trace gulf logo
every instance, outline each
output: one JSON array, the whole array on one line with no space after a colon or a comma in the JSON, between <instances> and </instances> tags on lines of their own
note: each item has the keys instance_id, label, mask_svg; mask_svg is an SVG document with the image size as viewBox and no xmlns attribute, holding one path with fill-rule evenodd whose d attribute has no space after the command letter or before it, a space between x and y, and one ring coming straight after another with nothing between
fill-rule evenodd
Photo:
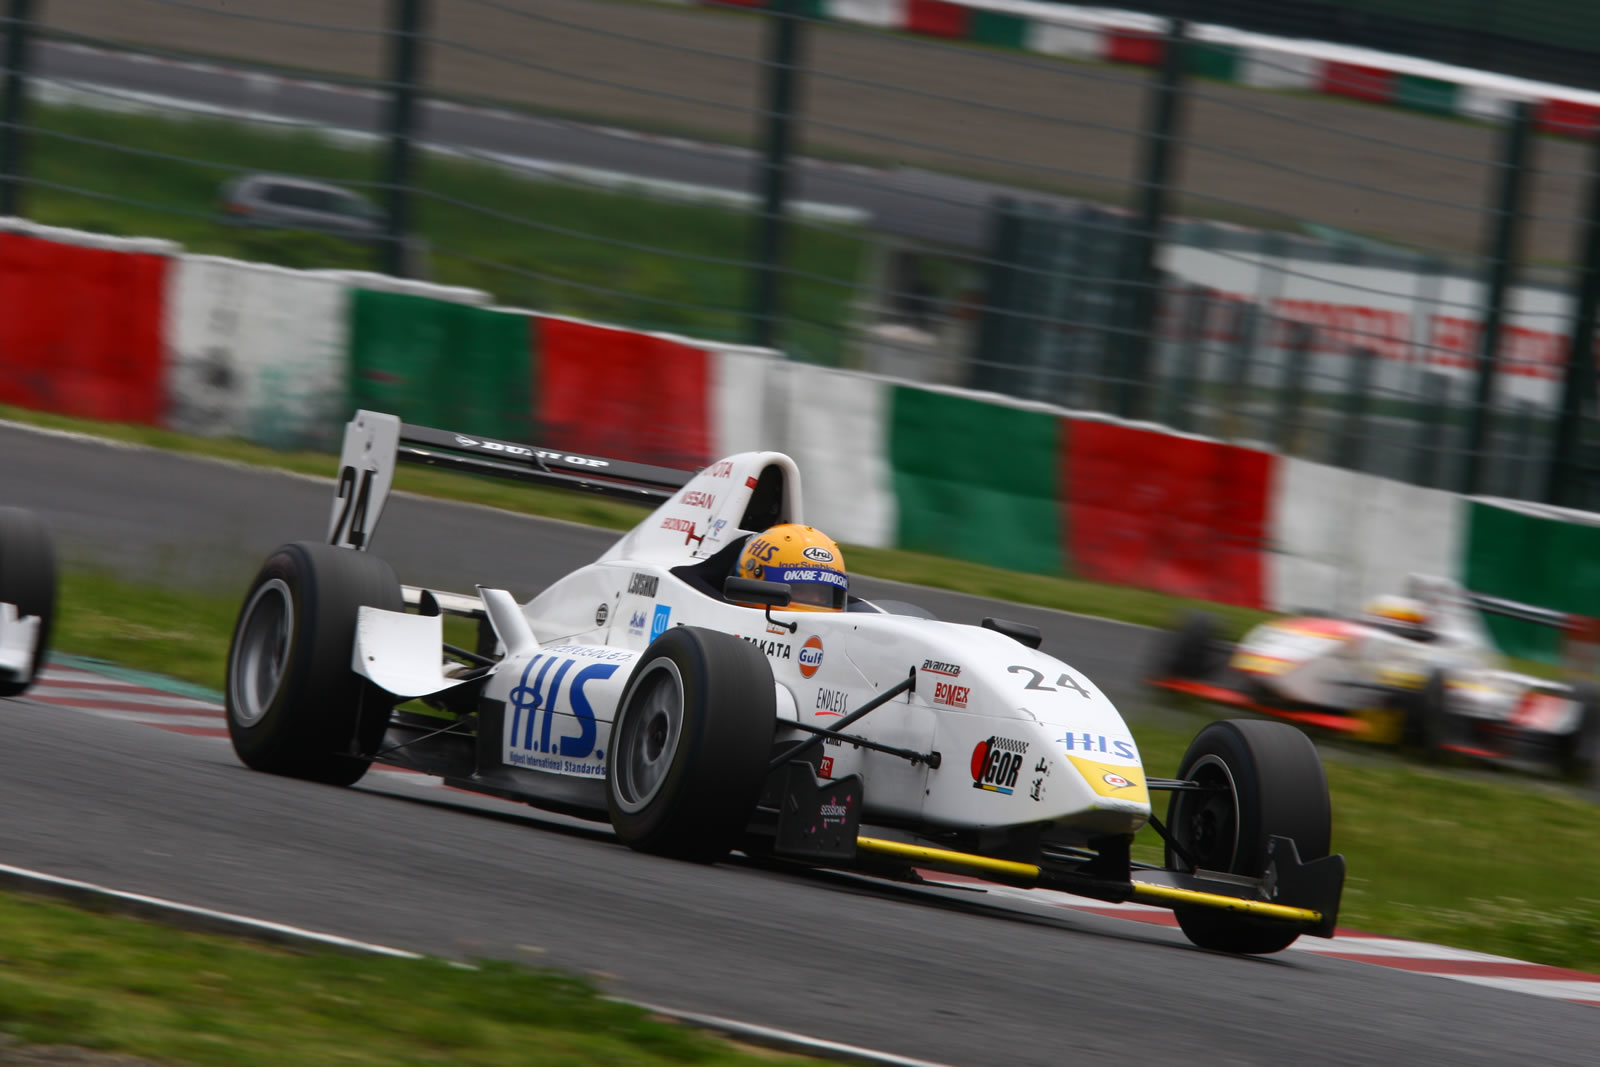
<instances>
[{"instance_id":1,"label":"gulf logo","mask_svg":"<svg viewBox=\"0 0 1600 1067\"><path fill-rule=\"evenodd\" d=\"M811 636L806 639L799 654L799 669L803 677L811 678L821 666L823 659L823 646L819 637Z\"/></svg>"}]
</instances>

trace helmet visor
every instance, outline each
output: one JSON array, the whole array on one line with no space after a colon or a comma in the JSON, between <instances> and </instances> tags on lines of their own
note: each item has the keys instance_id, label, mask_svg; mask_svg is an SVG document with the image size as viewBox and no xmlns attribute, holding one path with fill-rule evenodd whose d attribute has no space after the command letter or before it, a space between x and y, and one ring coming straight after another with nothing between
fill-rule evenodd
<instances>
[{"instance_id":1,"label":"helmet visor","mask_svg":"<svg viewBox=\"0 0 1600 1067\"><path fill-rule=\"evenodd\" d=\"M788 583L791 593L791 603L834 610L842 610L846 607L847 589L847 578L842 572L826 568L811 567L805 568L792 567L779 569L768 569L768 579Z\"/></svg>"}]
</instances>

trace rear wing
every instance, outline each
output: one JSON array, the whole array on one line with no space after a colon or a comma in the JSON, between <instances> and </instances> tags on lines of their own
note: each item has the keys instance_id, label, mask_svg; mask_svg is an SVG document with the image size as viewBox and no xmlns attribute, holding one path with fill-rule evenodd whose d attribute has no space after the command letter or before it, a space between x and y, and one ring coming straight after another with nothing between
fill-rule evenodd
<instances>
[{"instance_id":1,"label":"rear wing","mask_svg":"<svg viewBox=\"0 0 1600 1067\"><path fill-rule=\"evenodd\" d=\"M405 424L395 415L359 410L346 426L335 498L329 515L328 542L338 546L366 550L392 487L398 462L592 493L649 506L665 501L695 476L694 472L536 447L440 429Z\"/></svg>"}]
</instances>

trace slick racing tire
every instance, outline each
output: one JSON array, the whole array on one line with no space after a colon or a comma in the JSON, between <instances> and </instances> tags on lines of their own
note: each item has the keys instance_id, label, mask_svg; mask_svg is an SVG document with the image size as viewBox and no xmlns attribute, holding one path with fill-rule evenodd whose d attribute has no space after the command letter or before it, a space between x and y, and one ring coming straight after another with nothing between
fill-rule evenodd
<instances>
[{"instance_id":1,"label":"slick racing tire","mask_svg":"<svg viewBox=\"0 0 1600 1067\"><path fill-rule=\"evenodd\" d=\"M15 697L27 691L36 679L45 659L52 627L57 591L55 555L49 533L35 513L19 508L0 508L0 601L14 604L19 617L37 616L40 621L31 663L25 675L19 678L8 673L0 679L0 697Z\"/></svg>"},{"instance_id":2,"label":"slick racing tire","mask_svg":"<svg viewBox=\"0 0 1600 1067\"><path fill-rule=\"evenodd\" d=\"M235 751L246 765L257 770L336 785L351 785L365 774L386 730L394 699L350 669L358 611L363 605L403 612L402 590L391 566L378 557L321 543L298 542L284 545L266 560L250 589L235 628L229 653L226 686L227 724Z\"/></svg>"},{"instance_id":3,"label":"slick racing tire","mask_svg":"<svg viewBox=\"0 0 1600 1067\"><path fill-rule=\"evenodd\" d=\"M1568 776L1577 778L1600 790L1600 687L1591 682L1583 681L1573 685L1572 698L1580 707L1578 722L1574 730L1565 740L1560 752L1560 770Z\"/></svg>"},{"instance_id":4,"label":"slick racing tire","mask_svg":"<svg viewBox=\"0 0 1600 1067\"><path fill-rule=\"evenodd\" d=\"M1448 679L1443 671L1433 670L1422 688L1406 698L1403 725L1403 742L1418 752L1425 761L1436 761L1444 757L1444 746L1449 739Z\"/></svg>"},{"instance_id":5,"label":"slick racing tire","mask_svg":"<svg viewBox=\"0 0 1600 1067\"><path fill-rule=\"evenodd\" d=\"M1214 675L1227 665L1232 650L1222 638L1220 628L1214 616L1204 612L1187 613L1175 628L1157 637L1147 672L1147 678L1154 680L1166 678L1198 680Z\"/></svg>"},{"instance_id":6,"label":"slick racing tire","mask_svg":"<svg viewBox=\"0 0 1600 1067\"><path fill-rule=\"evenodd\" d=\"M1285 723L1255 720L1226 720L1209 724L1197 734L1181 761L1178 777L1212 787L1208 792L1175 791L1168 808L1168 830L1202 869L1258 878L1266 871L1269 838L1280 835L1294 839L1302 863L1328 856L1331 836L1331 808L1324 769L1314 746L1301 731ZM1179 907L1174 911L1184 935L1200 947L1235 953L1263 954L1280 951L1295 941L1301 931L1291 926L1206 908ZM1166 867L1186 871L1192 869L1169 843L1166 850Z\"/></svg>"},{"instance_id":7,"label":"slick racing tire","mask_svg":"<svg viewBox=\"0 0 1600 1067\"><path fill-rule=\"evenodd\" d=\"M728 634L695 627L676 627L652 642L638 663L622 699L612 731L606 779L609 818L620 840L638 850L696 862L715 862L741 843L764 781L776 723L776 694L768 660L755 645Z\"/></svg>"}]
</instances>

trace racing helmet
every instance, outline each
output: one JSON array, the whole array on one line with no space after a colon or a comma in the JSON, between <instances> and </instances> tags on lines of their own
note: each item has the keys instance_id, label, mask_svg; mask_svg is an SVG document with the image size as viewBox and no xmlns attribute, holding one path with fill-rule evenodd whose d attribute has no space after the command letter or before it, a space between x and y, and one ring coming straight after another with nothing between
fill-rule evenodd
<instances>
[{"instance_id":1,"label":"racing helmet","mask_svg":"<svg viewBox=\"0 0 1600 1067\"><path fill-rule=\"evenodd\" d=\"M840 611L846 608L848 580L842 555L836 543L824 533L812 527L798 524L782 524L771 527L747 540L737 562L736 575L743 578L787 583L791 590L790 610L815 611Z\"/></svg>"},{"instance_id":2,"label":"racing helmet","mask_svg":"<svg viewBox=\"0 0 1600 1067\"><path fill-rule=\"evenodd\" d=\"M1381 595L1369 599L1363 607L1362 616L1364 621L1403 634L1422 634L1428 631L1430 621L1428 608L1422 601L1414 598L1394 595Z\"/></svg>"}]
</instances>

